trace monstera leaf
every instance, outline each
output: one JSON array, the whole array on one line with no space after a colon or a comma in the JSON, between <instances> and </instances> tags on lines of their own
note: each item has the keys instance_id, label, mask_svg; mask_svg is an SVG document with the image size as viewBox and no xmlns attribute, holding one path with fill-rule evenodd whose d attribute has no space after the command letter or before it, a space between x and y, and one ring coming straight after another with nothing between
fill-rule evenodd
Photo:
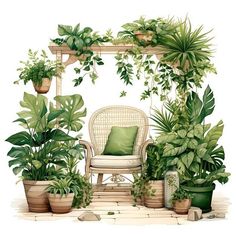
<instances>
[{"instance_id":1,"label":"monstera leaf","mask_svg":"<svg viewBox=\"0 0 236 236\"><path fill-rule=\"evenodd\" d=\"M203 99L201 100L197 94L198 93L193 92L188 96L186 104L189 116L192 123L200 123L204 120L206 116L210 115L213 111L215 106L215 101L213 92L209 86L208 85L204 92Z\"/></svg>"},{"instance_id":2,"label":"monstera leaf","mask_svg":"<svg viewBox=\"0 0 236 236\"><path fill-rule=\"evenodd\" d=\"M60 119L59 123L60 127L65 128L69 130L75 131L79 131L82 127L83 120L82 122L81 118L86 116L86 108L83 108L84 102L81 95L75 94L75 95L67 96L56 96L54 99L60 104L62 108L62 109L66 111L60 115Z\"/></svg>"},{"instance_id":3,"label":"monstera leaf","mask_svg":"<svg viewBox=\"0 0 236 236\"><path fill-rule=\"evenodd\" d=\"M218 122L218 124L209 130L205 137L204 142L207 143L207 148L214 148L216 146L219 139L222 136L224 125L222 120Z\"/></svg>"},{"instance_id":4,"label":"monstera leaf","mask_svg":"<svg viewBox=\"0 0 236 236\"><path fill-rule=\"evenodd\" d=\"M30 128L34 128L37 132L41 132L46 129L45 128L47 124L45 115L47 112L47 98L42 95L39 95L35 96L31 94L29 94L25 92L24 94L23 101L20 102L21 107L26 109L18 113L17 113L19 117L23 122L23 118L25 120Z\"/></svg>"}]
</instances>

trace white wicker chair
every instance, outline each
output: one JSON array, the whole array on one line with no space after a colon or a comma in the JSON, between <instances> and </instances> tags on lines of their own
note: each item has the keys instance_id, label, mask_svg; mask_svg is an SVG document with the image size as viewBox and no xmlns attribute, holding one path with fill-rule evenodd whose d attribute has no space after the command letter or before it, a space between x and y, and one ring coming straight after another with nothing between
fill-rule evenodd
<instances>
[{"instance_id":1,"label":"white wicker chair","mask_svg":"<svg viewBox=\"0 0 236 236\"><path fill-rule=\"evenodd\" d=\"M148 144L152 143L152 140L146 140L147 135L148 131L148 119L145 113L137 108L126 106L109 106L100 109L93 113L89 121L89 131L91 143L83 140L80 141L80 144L84 146L86 151L85 172L86 177L89 178L92 173L98 174L97 184L101 184L103 180L103 174L129 174L140 173L142 167L142 163L145 161L146 155L146 148ZM112 156L102 155L106 142L112 126L126 127L131 126L137 126L139 127L133 151L133 155L125 156Z\"/></svg>"}]
</instances>

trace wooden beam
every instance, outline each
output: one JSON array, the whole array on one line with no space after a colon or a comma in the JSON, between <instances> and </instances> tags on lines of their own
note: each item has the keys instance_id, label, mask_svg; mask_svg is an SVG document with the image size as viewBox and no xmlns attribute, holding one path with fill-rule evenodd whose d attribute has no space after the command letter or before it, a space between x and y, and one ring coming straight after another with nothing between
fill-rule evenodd
<instances>
[{"instance_id":1,"label":"wooden beam","mask_svg":"<svg viewBox=\"0 0 236 236\"><path fill-rule=\"evenodd\" d=\"M131 44L121 45L123 44L115 45L114 45L110 43L106 43L106 44L98 46L99 45L95 45L90 48L93 51L102 54L110 54L123 53L127 50L131 49L135 46ZM52 54L56 54L60 50L62 54L72 55L76 54L76 51L71 50L66 44L59 46L58 45L54 43L50 43L49 48L52 53ZM145 47L147 48L142 48L141 52L144 54L149 54L162 55L163 53L163 49L160 47Z\"/></svg>"}]
</instances>

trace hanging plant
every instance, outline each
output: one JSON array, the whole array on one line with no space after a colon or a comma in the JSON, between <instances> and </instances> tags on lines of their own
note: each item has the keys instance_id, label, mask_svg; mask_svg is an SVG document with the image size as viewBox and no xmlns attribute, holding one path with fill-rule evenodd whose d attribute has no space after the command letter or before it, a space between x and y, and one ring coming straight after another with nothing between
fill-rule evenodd
<instances>
[{"instance_id":1,"label":"hanging plant","mask_svg":"<svg viewBox=\"0 0 236 236\"><path fill-rule=\"evenodd\" d=\"M86 76L90 77L93 83L94 83L98 76L95 66L98 65L103 65L104 63L99 55L95 54L91 49L91 46L96 45L101 45L102 43L110 41L111 39L109 36L110 32L103 36L99 35L98 33L93 31L93 29L89 27L81 28L79 23L74 28L69 25L58 25L58 34L64 38L58 38L51 40L55 43L59 45L66 43L68 47L72 50L76 51L76 55L78 59L79 63L79 67L73 68L78 76L77 78L73 80L75 86L80 85L83 80Z\"/></svg>"}]
</instances>

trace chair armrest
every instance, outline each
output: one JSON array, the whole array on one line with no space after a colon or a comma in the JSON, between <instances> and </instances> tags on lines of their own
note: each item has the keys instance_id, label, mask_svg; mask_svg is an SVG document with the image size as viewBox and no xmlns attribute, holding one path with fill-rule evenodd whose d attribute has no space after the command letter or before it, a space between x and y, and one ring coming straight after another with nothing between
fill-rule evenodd
<instances>
[{"instance_id":1,"label":"chair armrest","mask_svg":"<svg viewBox=\"0 0 236 236\"><path fill-rule=\"evenodd\" d=\"M92 144L87 141L83 140L79 140L79 144L83 146L85 149L85 173L86 177L89 177L89 168L91 163L91 159L94 154L94 153L93 149Z\"/></svg>"},{"instance_id":2,"label":"chair armrest","mask_svg":"<svg viewBox=\"0 0 236 236\"><path fill-rule=\"evenodd\" d=\"M151 139L149 139L145 141L141 146L140 151L142 163L145 163L147 157L146 150L149 144L153 144L155 142Z\"/></svg>"}]
</instances>

